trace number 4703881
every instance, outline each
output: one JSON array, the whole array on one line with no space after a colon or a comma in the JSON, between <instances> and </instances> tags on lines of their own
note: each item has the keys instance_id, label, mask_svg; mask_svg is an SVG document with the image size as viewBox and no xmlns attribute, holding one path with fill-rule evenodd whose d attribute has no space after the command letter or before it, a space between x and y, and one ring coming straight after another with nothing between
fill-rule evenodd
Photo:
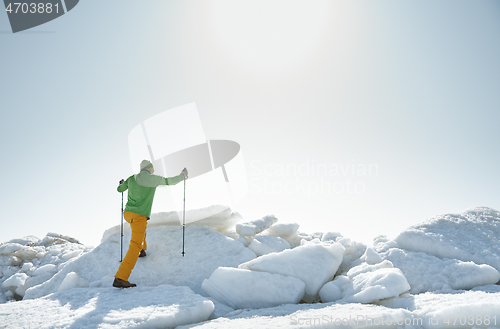
<instances>
[{"instance_id":1,"label":"number 4703881","mask_svg":"<svg viewBox=\"0 0 500 329\"><path fill-rule=\"evenodd\" d=\"M42 14L46 13L49 14L53 12L58 13L59 8L59 4L57 3L54 5L51 3L9 3L7 7L6 6L6 11L10 14L14 13L15 14L21 13L26 14L30 13L33 14L37 13Z\"/></svg>"}]
</instances>

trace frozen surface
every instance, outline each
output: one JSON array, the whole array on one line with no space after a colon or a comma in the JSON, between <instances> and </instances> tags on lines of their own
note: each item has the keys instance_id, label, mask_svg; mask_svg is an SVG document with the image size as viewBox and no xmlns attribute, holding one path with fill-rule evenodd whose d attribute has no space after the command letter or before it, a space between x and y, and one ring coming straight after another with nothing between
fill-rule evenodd
<instances>
[{"instance_id":1,"label":"frozen surface","mask_svg":"<svg viewBox=\"0 0 500 329\"><path fill-rule=\"evenodd\" d=\"M268 215L258 220L237 224L236 225L236 231L239 235L244 236L254 236L262 232L267 229L272 225L277 222L277 218L272 215Z\"/></svg>"},{"instance_id":2,"label":"frozen surface","mask_svg":"<svg viewBox=\"0 0 500 329\"><path fill-rule=\"evenodd\" d=\"M440 258L450 258L465 261L472 261L477 264L488 264L500 271L500 212L490 208L482 207L477 207L455 214L447 214L434 217L420 224L413 226L399 234L395 240L401 248L407 250L424 252Z\"/></svg>"},{"instance_id":3,"label":"frozen surface","mask_svg":"<svg viewBox=\"0 0 500 329\"><path fill-rule=\"evenodd\" d=\"M127 328L135 327L150 328L170 328L181 325L198 322L208 319L214 308L213 302L192 292L189 288L165 285L150 287L139 287L127 289L105 288L73 289L52 294L48 296L33 300L29 300L12 303L0 304L0 316L3 325L10 329L19 328Z\"/></svg>"},{"instance_id":4,"label":"frozen surface","mask_svg":"<svg viewBox=\"0 0 500 329\"><path fill-rule=\"evenodd\" d=\"M262 308L276 306L283 304L296 304L303 298L305 289L305 284L300 280L294 277L286 276L264 272L259 272L241 269L229 268L221 267L214 271L209 279L203 281L202 287L209 296L235 309L254 308Z\"/></svg>"},{"instance_id":5,"label":"frozen surface","mask_svg":"<svg viewBox=\"0 0 500 329\"><path fill-rule=\"evenodd\" d=\"M260 256L274 252L280 252L291 248L290 244L282 238L275 236L260 236L253 239L248 247L258 256Z\"/></svg>"},{"instance_id":6,"label":"frozen surface","mask_svg":"<svg viewBox=\"0 0 500 329\"><path fill-rule=\"evenodd\" d=\"M342 261L342 256L345 250L341 244L326 245L310 243L293 249L289 249L279 253L273 253L262 256L246 263L240 265L239 268L285 275L295 277L301 280L305 283L305 293L304 300L311 302L316 299L319 291L324 284L332 279L339 266Z\"/></svg>"},{"instance_id":7,"label":"frozen surface","mask_svg":"<svg viewBox=\"0 0 500 329\"><path fill-rule=\"evenodd\" d=\"M498 212L488 208L475 208L459 214L442 215L406 230L394 241L382 236L377 237L372 248L334 232L308 234L295 231L297 226L274 224L255 235L242 237L237 234L235 225L246 221L226 207L216 206L189 213L195 221L186 227L186 257L182 258L182 228L165 214L159 214L148 228L148 257L139 259L129 281L139 284L137 288L123 290L110 287L119 264L120 234L109 234L103 243L95 248L82 245L74 238L52 233L41 239L29 236L0 244L0 318L4 320L0 326L10 328L80 328L173 327L191 323L190 327L221 328L401 328L409 329L432 328L500 328L500 285L493 284L500 277L495 264L498 260ZM292 248L258 257L248 246L282 241L277 236L286 240ZM223 299L231 294L233 308L212 297L208 298L201 285L204 281ZM299 283L303 285L305 300L324 302L295 304L300 297L287 299ZM125 254L131 232L126 229L124 240ZM280 294L286 299L265 304ZM290 303L266 308L280 302ZM236 304L240 300L253 304ZM199 226L203 219L208 226ZM242 309L242 307L260 307L255 309Z\"/></svg>"}]
</instances>

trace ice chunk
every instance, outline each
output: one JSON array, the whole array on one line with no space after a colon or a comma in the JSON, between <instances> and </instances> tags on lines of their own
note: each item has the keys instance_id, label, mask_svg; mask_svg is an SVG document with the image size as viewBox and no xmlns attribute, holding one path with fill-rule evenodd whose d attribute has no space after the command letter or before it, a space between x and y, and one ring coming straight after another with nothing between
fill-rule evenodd
<instances>
[{"instance_id":1,"label":"ice chunk","mask_svg":"<svg viewBox=\"0 0 500 329\"><path fill-rule=\"evenodd\" d=\"M236 227L236 232L243 236L254 236L269 228L272 225L277 222L277 218L273 215L268 215L261 219L245 223L237 224Z\"/></svg>"},{"instance_id":2,"label":"ice chunk","mask_svg":"<svg viewBox=\"0 0 500 329\"><path fill-rule=\"evenodd\" d=\"M30 235L22 238L13 239L7 242L8 243L15 243L27 246L28 245L33 245L40 242L40 239L34 236Z\"/></svg>"},{"instance_id":3,"label":"ice chunk","mask_svg":"<svg viewBox=\"0 0 500 329\"><path fill-rule=\"evenodd\" d=\"M57 272L57 266L53 264L48 264L44 265L35 270L32 275L35 276L41 275L47 273L53 273L53 274Z\"/></svg>"},{"instance_id":4,"label":"ice chunk","mask_svg":"<svg viewBox=\"0 0 500 329\"><path fill-rule=\"evenodd\" d=\"M337 301L341 291L342 301L352 303L371 303L380 300L393 297L397 297L410 289L410 286L401 270L394 268L390 261L386 260L378 264L372 265L364 263L355 267L348 271L346 276L337 277L336 279L323 287L322 300L329 301Z\"/></svg>"},{"instance_id":5,"label":"ice chunk","mask_svg":"<svg viewBox=\"0 0 500 329\"><path fill-rule=\"evenodd\" d=\"M290 236L296 233L299 227L299 224L295 223L279 223L272 225L268 230L268 232L272 235L278 236L282 238L285 238Z\"/></svg>"},{"instance_id":6,"label":"ice chunk","mask_svg":"<svg viewBox=\"0 0 500 329\"><path fill-rule=\"evenodd\" d=\"M344 292L344 300L348 302L361 303L370 303L375 301L393 297L397 297L410 289L410 286L401 270L396 268L381 268L374 271L366 272L358 274L352 280L352 284Z\"/></svg>"},{"instance_id":7,"label":"ice chunk","mask_svg":"<svg viewBox=\"0 0 500 329\"><path fill-rule=\"evenodd\" d=\"M260 256L274 252L280 252L286 249L290 249L290 244L285 240L277 236L259 236L252 240L248 248L255 252L256 256Z\"/></svg>"},{"instance_id":8,"label":"ice chunk","mask_svg":"<svg viewBox=\"0 0 500 329\"><path fill-rule=\"evenodd\" d=\"M332 302L340 300L345 302L354 303L371 303L380 300L392 297L397 297L411 288L402 272L398 268L393 268L391 263L387 260L375 265L371 265L364 263L353 268L348 272L346 276L338 276L332 281L324 285L320 292L320 297L323 302Z\"/></svg>"},{"instance_id":9,"label":"ice chunk","mask_svg":"<svg viewBox=\"0 0 500 329\"><path fill-rule=\"evenodd\" d=\"M247 238L243 236L239 236L236 240L236 241L240 242L246 247L248 247L250 243Z\"/></svg>"},{"instance_id":10,"label":"ice chunk","mask_svg":"<svg viewBox=\"0 0 500 329\"><path fill-rule=\"evenodd\" d=\"M18 243L6 243L2 245L0 245L0 256L8 256L19 250L23 248L23 245L22 245Z\"/></svg>"},{"instance_id":11,"label":"ice chunk","mask_svg":"<svg viewBox=\"0 0 500 329\"><path fill-rule=\"evenodd\" d=\"M53 242L51 243L56 243L60 244L61 243L65 243L69 242L71 243L80 244L80 242L78 240L71 237L55 233L51 232L48 232L46 236L47 240L51 240L48 238L54 238Z\"/></svg>"},{"instance_id":12,"label":"ice chunk","mask_svg":"<svg viewBox=\"0 0 500 329\"><path fill-rule=\"evenodd\" d=\"M65 278L62 282L58 289L58 291L62 291L80 287L81 288L85 288L89 287L89 284L87 280L80 278L75 272L71 272L67 274Z\"/></svg>"},{"instance_id":13,"label":"ice chunk","mask_svg":"<svg viewBox=\"0 0 500 329\"><path fill-rule=\"evenodd\" d=\"M294 304L299 302L304 296L305 284L297 278L278 274L273 274L265 272L258 272L240 269L221 267L213 272L209 279L204 280L202 284L203 290L211 297L235 309L252 308L261 308L277 306L283 304Z\"/></svg>"},{"instance_id":14,"label":"ice chunk","mask_svg":"<svg viewBox=\"0 0 500 329\"><path fill-rule=\"evenodd\" d=\"M2 283L2 287L7 288L16 288L20 286L23 286L28 278L28 276L24 273L16 273L10 277Z\"/></svg>"},{"instance_id":15,"label":"ice chunk","mask_svg":"<svg viewBox=\"0 0 500 329\"><path fill-rule=\"evenodd\" d=\"M225 316L230 313L235 311L235 309L225 304L220 302L214 298L208 298L213 302L214 306L214 310L209 319L213 319Z\"/></svg>"},{"instance_id":16,"label":"ice chunk","mask_svg":"<svg viewBox=\"0 0 500 329\"><path fill-rule=\"evenodd\" d=\"M77 250L79 249L75 250L74 250L63 253L61 257L63 260L67 260L78 256L82 253L82 250Z\"/></svg>"},{"instance_id":17,"label":"ice chunk","mask_svg":"<svg viewBox=\"0 0 500 329\"><path fill-rule=\"evenodd\" d=\"M333 302L342 299L342 293L344 290L344 286L348 285L352 281L346 276L341 275L336 277L333 281L327 282L321 289L319 293L322 302L324 303Z\"/></svg>"},{"instance_id":18,"label":"ice chunk","mask_svg":"<svg viewBox=\"0 0 500 329\"><path fill-rule=\"evenodd\" d=\"M336 241L341 237L342 237L340 233L338 232L327 232L322 236L321 241L325 242L328 241Z\"/></svg>"},{"instance_id":19,"label":"ice chunk","mask_svg":"<svg viewBox=\"0 0 500 329\"><path fill-rule=\"evenodd\" d=\"M21 271L26 272L27 272L33 268L33 264L31 262L27 262L22 265Z\"/></svg>"},{"instance_id":20,"label":"ice chunk","mask_svg":"<svg viewBox=\"0 0 500 329\"><path fill-rule=\"evenodd\" d=\"M370 264L376 264L382 262L382 258L373 248L369 247L368 247L365 252L363 256L360 258L364 261Z\"/></svg>"},{"instance_id":21,"label":"ice chunk","mask_svg":"<svg viewBox=\"0 0 500 329\"><path fill-rule=\"evenodd\" d=\"M348 238L343 237L339 239L338 238L337 242L343 245L345 249L342 262L337 272L338 275L347 273L347 271L353 267L361 264L362 260L361 258L364 254L367 248L365 244L354 241Z\"/></svg>"},{"instance_id":22,"label":"ice chunk","mask_svg":"<svg viewBox=\"0 0 500 329\"><path fill-rule=\"evenodd\" d=\"M318 244L309 244L301 246L278 253L273 253L262 256L248 262L241 264L239 268L285 275L295 277L301 280L305 283L305 292L304 301L311 302L316 300L319 291L325 283L332 279L339 266L342 261L342 257L345 249L341 244L336 243L329 246Z\"/></svg>"}]
</instances>

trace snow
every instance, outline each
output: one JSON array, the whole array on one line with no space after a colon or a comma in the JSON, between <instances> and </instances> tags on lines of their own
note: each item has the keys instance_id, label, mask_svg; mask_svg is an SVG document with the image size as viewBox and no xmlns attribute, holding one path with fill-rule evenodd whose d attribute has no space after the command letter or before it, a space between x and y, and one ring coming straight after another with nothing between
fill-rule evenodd
<instances>
[{"instance_id":1,"label":"snow","mask_svg":"<svg viewBox=\"0 0 500 329\"><path fill-rule=\"evenodd\" d=\"M500 212L491 208L481 207L477 207L455 214L447 214L434 217L422 223L409 228L398 235L395 240L402 249L411 251L424 252L435 256L439 258L447 258L456 259L464 261L471 261L477 264L486 264L500 270L500 225Z\"/></svg>"},{"instance_id":2,"label":"snow","mask_svg":"<svg viewBox=\"0 0 500 329\"><path fill-rule=\"evenodd\" d=\"M129 328L133 327L154 328L171 328L181 325L207 320L214 309L213 303L209 300L192 292L189 288L165 285L147 286L130 289L103 288L73 289L55 293L48 296L33 300L24 300L19 302L3 304L0 310L0 316L4 323L8 324L8 328Z\"/></svg>"},{"instance_id":3,"label":"snow","mask_svg":"<svg viewBox=\"0 0 500 329\"><path fill-rule=\"evenodd\" d=\"M202 287L209 296L235 309L256 308L261 308L277 306L283 304L295 304L301 301L304 295L305 289L305 284L297 278L264 272L258 272L241 269L220 267L213 272L209 279L203 281Z\"/></svg>"},{"instance_id":4,"label":"snow","mask_svg":"<svg viewBox=\"0 0 500 329\"><path fill-rule=\"evenodd\" d=\"M102 244L94 248L83 245L73 238L50 232L44 239L28 236L0 244L0 317L4 328L121 328L132 327L155 328L257 328L333 328L500 328L500 274L498 270L500 262L500 212L484 207L470 209L460 213L441 215L404 230L394 241L384 236L375 237L373 247L354 241L335 232L309 234L298 231L298 225L277 223L275 216L264 216L262 220L249 222L224 205L189 211L190 217L185 233L185 257L182 257L182 230L177 212L153 214L147 230L148 256L138 260L130 279L138 287L127 289L113 289L112 284L120 259L120 226L115 226L104 232ZM130 229L126 229L123 238L125 255L130 239Z\"/></svg>"},{"instance_id":5,"label":"snow","mask_svg":"<svg viewBox=\"0 0 500 329\"><path fill-rule=\"evenodd\" d=\"M447 289L456 289L454 290L469 289L478 286L497 283L500 279L500 273L495 269L488 265L478 265L472 262L465 262L455 259L446 258L442 259L426 253L409 251L396 248L389 248L386 246L378 245L381 257L390 261L403 272L411 287L410 293L416 294L429 291L433 291ZM419 266L414 265L419 263Z\"/></svg>"},{"instance_id":6,"label":"snow","mask_svg":"<svg viewBox=\"0 0 500 329\"><path fill-rule=\"evenodd\" d=\"M239 265L239 268L285 275L295 277L301 280L305 283L305 293L304 300L311 302L316 299L320 289L324 284L332 279L342 260L342 256L345 249L341 244L334 244L329 246L320 244L315 244L311 243L292 249L288 249L279 253L273 253L262 256L248 262Z\"/></svg>"}]
</instances>

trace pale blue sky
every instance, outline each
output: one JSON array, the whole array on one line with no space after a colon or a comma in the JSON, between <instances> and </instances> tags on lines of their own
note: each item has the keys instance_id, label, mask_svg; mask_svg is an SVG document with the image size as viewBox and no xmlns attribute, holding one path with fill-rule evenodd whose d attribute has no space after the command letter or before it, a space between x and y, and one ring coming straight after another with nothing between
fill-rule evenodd
<instances>
[{"instance_id":1,"label":"pale blue sky","mask_svg":"<svg viewBox=\"0 0 500 329\"><path fill-rule=\"evenodd\" d=\"M0 196L4 228L0 233L0 242L30 234L42 237L49 231L72 236L85 243L97 245L105 229L120 223L120 194L115 191L118 180L132 174L126 137L132 128L149 117L176 106L196 101L207 139L231 139L240 143L247 168L250 189L246 198L237 208L249 221L274 212L281 222L299 222L303 231L339 231L350 238L366 240L380 234L394 235L408 226L435 215L482 205L500 209L498 164L500 160L496 145L500 139L500 61L500 3L496 1L242 1L162 1L136 2L84 0L63 17L25 32L11 34L6 13L0 13L0 93L3 128L0 132L1 167L4 177ZM321 175L275 171L281 167L296 168L309 168L376 165L377 171L369 175ZM356 183L364 188L362 193L337 192L327 189L337 183L337 187ZM264 165L275 170L267 174L261 173Z\"/></svg>"}]
</instances>

